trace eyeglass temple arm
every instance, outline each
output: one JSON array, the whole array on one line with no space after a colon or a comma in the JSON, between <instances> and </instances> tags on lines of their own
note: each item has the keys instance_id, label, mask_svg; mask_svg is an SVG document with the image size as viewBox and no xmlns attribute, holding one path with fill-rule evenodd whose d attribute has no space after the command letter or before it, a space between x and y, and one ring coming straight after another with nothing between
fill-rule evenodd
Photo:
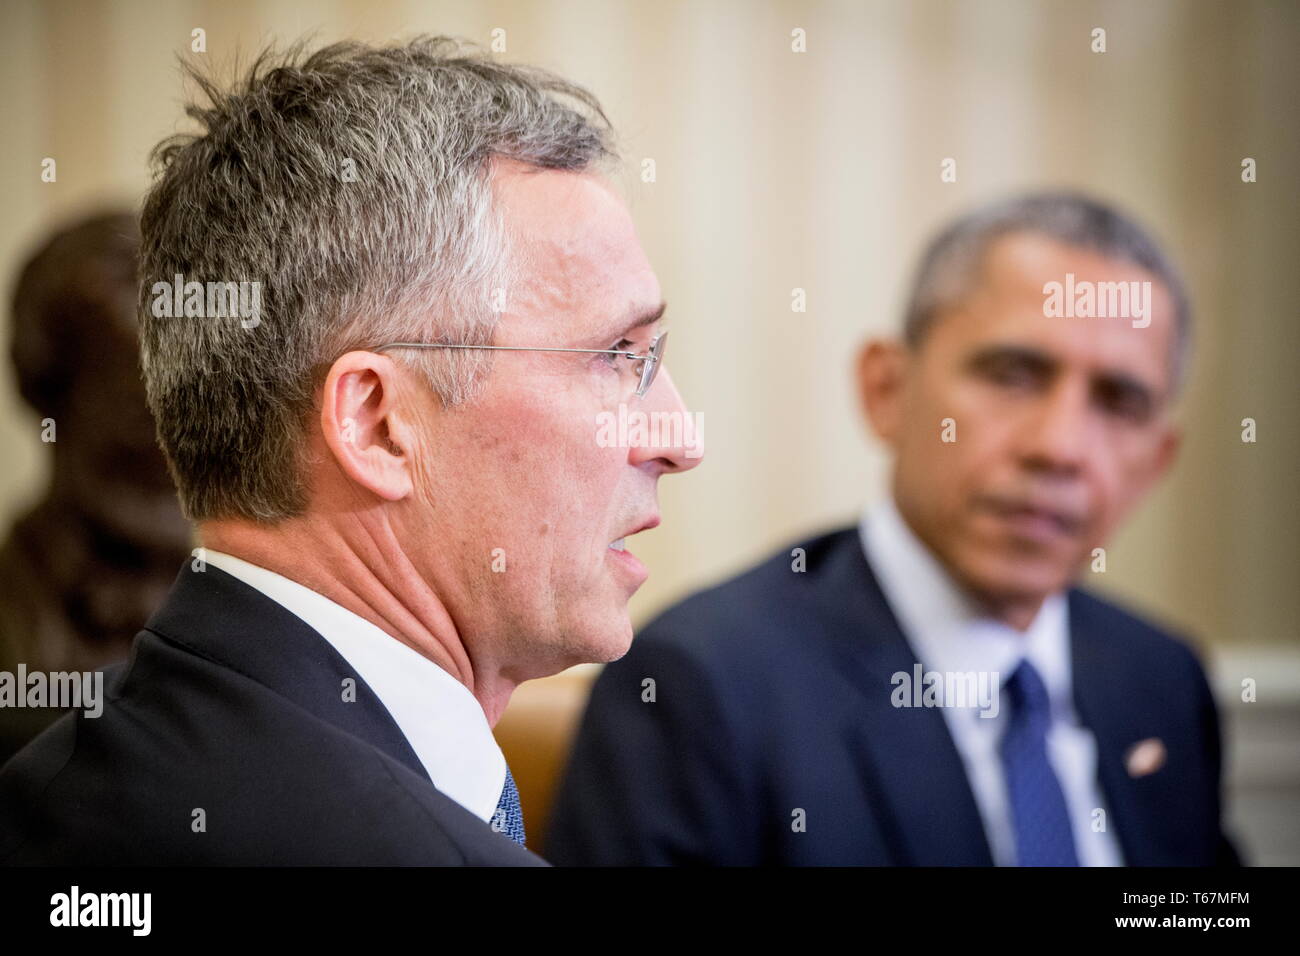
<instances>
[{"instance_id":1,"label":"eyeglass temple arm","mask_svg":"<svg viewBox=\"0 0 1300 956\"><path fill-rule=\"evenodd\" d=\"M417 348L432 349L441 348L530 351L563 352L576 352L581 353L622 355L630 359L644 359L650 356L627 351L566 348L520 347L454 344L426 343L413 343L397 342L377 347L373 351L380 352L395 348Z\"/></svg>"}]
</instances>

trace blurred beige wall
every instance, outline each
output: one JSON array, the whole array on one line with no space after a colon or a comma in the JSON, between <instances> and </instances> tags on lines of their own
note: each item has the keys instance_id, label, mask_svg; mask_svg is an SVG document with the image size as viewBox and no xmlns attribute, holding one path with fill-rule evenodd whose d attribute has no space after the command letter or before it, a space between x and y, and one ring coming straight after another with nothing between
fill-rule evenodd
<instances>
[{"instance_id":1,"label":"blurred beige wall","mask_svg":"<svg viewBox=\"0 0 1300 956\"><path fill-rule=\"evenodd\" d=\"M0 18L0 179L4 202L0 246L6 316L18 259L57 221L112 200L134 203L147 183L146 153L163 135L186 128L175 56L200 56L220 66L272 39L386 38L421 31L449 33L488 43L494 28L505 29L506 58L551 66L596 91L620 131L628 170L621 181L670 305L672 373L691 407L703 412L708 453L704 468L661 484L665 523L638 546L653 574L633 604L637 619L807 532L851 519L884 489L885 457L867 439L849 390L849 356L865 335L895 330L905 283L924 237L956 212L1009 191L1048 184L1082 187L1122 204L1152 226L1189 274L1199 314L1193 381L1185 404L1186 446L1180 467L1109 551L1107 572L1088 581L1222 648L1267 646L1276 660L1297 642L1299 518L1296 495L1300 273L1297 5L1286 2L824 2L393 2L382 0L315 2L26 2L5 0ZM6 360L0 368L0 527L35 496L47 468L36 422L19 404ZM1258 443L1239 440L1244 417L1258 420ZM1240 181L1242 158L1258 161L1258 183ZM56 158L58 182L40 182L42 158ZM1107 30L1107 53L1090 52L1092 28ZM192 29L206 30L207 53L190 54ZM958 162L958 182L939 181L945 156ZM807 312L790 311L795 287L807 290ZM806 30L807 53L791 52L793 29ZM656 182L640 181L644 158L655 160Z\"/></svg>"}]
</instances>

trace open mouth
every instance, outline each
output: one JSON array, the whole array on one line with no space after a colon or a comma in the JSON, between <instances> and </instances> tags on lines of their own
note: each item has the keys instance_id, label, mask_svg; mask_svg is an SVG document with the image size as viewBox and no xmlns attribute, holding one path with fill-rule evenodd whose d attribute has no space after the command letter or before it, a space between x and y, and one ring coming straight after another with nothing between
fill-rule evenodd
<instances>
[{"instance_id":1,"label":"open mouth","mask_svg":"<svg viewBox=\"0 0 1300 956\"><path fill-rule=\"evenodd\" d=\"M608 557L613 563L619 574L632 582L634 591L648 578L649 573L642 562L626 548L626 539L644 530L649 530L659 525L660 519L657 514L653 514L631 528L622 536L610 542L607 546Z\"/></svg>"},{"instance_id":2,"label":"open mouth","mask_svg":"<svg viewBox=\"0 0 1300 956\"><path fill-rule=\"evenodd\" d=\"M652 514L627 531L608 545L608 549L622 552L626 550L625 542L627 538L646 530L652 529L658 526L661 520L658 514Z\"/></svg>"}]
</instances>

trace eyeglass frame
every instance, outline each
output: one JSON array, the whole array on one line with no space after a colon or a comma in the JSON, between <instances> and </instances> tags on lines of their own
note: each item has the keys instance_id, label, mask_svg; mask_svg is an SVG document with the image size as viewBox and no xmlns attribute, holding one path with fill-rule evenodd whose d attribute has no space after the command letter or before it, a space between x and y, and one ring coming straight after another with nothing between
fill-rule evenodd
<instances>
[{"instance_id":1,"label":"eyeglass frame","mask_svg":"<svg viewBox=\"0 0 1300 956\"><path fill-rule=\"evenodd\" d=\"M643 397L656 377L662 358L668 331L664 330L652 340L647 352L643 355L628 351L546 347L525 347L430 343L397 342L389 343L372 348L367 351L380 352L396 348L437 349L441 348L456 349L559 352L621 355L630 360L642 360L645 364L640 373L640 379L635 393L637 397Z\"/></svg>"}]
</instances>

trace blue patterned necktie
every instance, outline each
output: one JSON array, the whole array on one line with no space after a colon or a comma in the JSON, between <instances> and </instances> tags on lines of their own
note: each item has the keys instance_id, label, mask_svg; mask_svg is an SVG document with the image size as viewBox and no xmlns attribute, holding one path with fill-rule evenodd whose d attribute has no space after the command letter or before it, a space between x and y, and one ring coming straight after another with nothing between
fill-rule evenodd
<instances>
[{"instance_id":1,"label":"blue patterned necktie","mask_svg":"<svg viewBox=\"0 0 1300 956\"><path fill-rule=\"evenodd\" d=\"M1047 757L1046 738L1051 717L1049 696L1042 678L1028 660L1023 660L1003 687L1009 698L1009 722L1000 749L1015 836L1019 866L1079 866L1063 789Z\"/></svg>"},{"instance_id":2,"label":"blue patterned necktie","mask_svg":"<svg viewBox=\"0 0 1300 956\"><path fill-rule=\"evenodd\" d=\"M502 794L490 822L492 829L509 837L522 846L525 845L525 832L520 800L516 785L510 770L507 764L505 781Z\"/></svg>"}]
</instances>

